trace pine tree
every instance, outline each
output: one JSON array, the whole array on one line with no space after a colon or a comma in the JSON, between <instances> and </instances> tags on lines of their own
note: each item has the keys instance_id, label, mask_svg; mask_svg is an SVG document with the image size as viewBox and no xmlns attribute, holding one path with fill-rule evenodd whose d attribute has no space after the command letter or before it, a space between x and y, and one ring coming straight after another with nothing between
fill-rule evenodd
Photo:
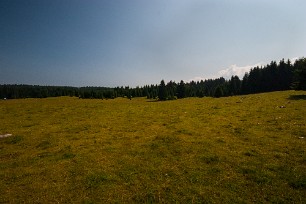
<instances>
[{"instance_id":1,"label":"pine tree","mask_svg":"<svg viewBox=\"0 0 306 204\"><path fill-rule=\"evenodd\" d=\"M219 85L216 89L214 95L214 97L218 98L223 96L224 94L222 86Z\"/></svg>"},{"instance_id":2,"label":"pine tree","mask_svg":"<svg viewBox=\"0 0 306 204\"><path fill-rule=\"evenodd\" d=\"M164 80L162 80L158 88L159 88L158 91L158 99L162 101L166 100L167 98L167 92Z\"/></svg>"},{"instance_id":3,"label":"pine tree","mask_svg":"<svg viewBox=\"0 0 306 204\"><path fill-rule=\"evenodd\" d=\"M297 60L294 65L294 69L295 79L293 84L293 88L296 90L306 90L306 58L302 58L298 60Z\"/></svg>"},{"instance_id":4,"label":"pine tree","mask_svg":"<svg viewBox=\"0 0 306 204\"><path fill-rule=\"evenodd\" d=\"M238 95L240 93L241 89L241 82L238 76L232 76L229 82L229 94L232 95Z\"/></svg>"},{"instance_id":5,"label":"pine tree","mask_svg":"<svg viewBox=\"0 0 306 204\"><path fill-rule=\"evenodd\" d=\"M185 98L186 96L186 91L185 84L183 80L181 80L180 83L177 88L177 97L180 98Z\"/></svg>"}]
</instances>

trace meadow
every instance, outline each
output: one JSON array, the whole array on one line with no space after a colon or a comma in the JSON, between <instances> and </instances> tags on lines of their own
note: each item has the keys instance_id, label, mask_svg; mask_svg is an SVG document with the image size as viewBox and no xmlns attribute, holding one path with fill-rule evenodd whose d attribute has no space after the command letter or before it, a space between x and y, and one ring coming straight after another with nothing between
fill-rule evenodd
<instances>
[{"instance_id":1,"label":"meadow","mask_svg":"<svg viewBox=\"0 0 306 204\"><path fill-rule=\"evenodd\" d=\"M0 203L184 203L306 203L306 91L284 91L259 94L219 98L188 98L170 101L158 102L142 98L105 100L93 99L80 99L73 97L65 97L38 99L0 100L0 135L12 134L12 136L0 139Z\"/></svg>"}]
</instances>

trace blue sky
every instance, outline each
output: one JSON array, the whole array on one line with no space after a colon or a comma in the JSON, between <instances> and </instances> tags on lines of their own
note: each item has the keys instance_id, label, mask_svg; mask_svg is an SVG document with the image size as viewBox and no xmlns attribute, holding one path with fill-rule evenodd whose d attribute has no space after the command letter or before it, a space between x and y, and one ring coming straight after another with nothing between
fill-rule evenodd
<instances>
[{"instance_id":1,"label":"blue sky","mask_svg":"<svg viewBox=\"0 0 306 204\"><path fill-rule=\"evenodd\" d=\"M290 59L306 56L306 1L302 0L156 0L114 0L108 1L94 0L0 0L0 84L27 84L81 86L133 86L151 84L158 84L162 78L167 81L194 80L239 74L240 76L252 66L266 64L273 60Z\"/></svg>"}]
</instances>

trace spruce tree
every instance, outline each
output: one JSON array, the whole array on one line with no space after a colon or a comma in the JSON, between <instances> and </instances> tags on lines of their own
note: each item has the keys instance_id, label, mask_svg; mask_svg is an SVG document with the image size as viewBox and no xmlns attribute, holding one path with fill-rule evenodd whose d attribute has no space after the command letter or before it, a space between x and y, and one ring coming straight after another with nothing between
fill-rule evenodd
<instances>
[{"instance_id":1,"label":"spruce tree","mask_svg":"<svg viewBox=\"0 0 306 204\"><path fill-rule=\"evenodd\" d=\"M223 96L224 95L222 86L218 86L215 91L214 96L214 97L218 98Z\"/></svg>"},{"instance_id":2,"label":"spruce tree","mask_svg":"<svg viewBox=\"0 0 306 204\"><path fill-rule=\"evenodd\" d=\"M158 91L158 99L162 101L166 100L167 98L167 92L164 80L162 80L158 88L159 88Z\"/></svg>"},{"instance_id":3,"label":"spruce tree","mask_svg":"<svg viewBox=\"0 0 306 204\"><path fill-rule=\"evenodd\" d=\"M177 97L180 98L185 98L186 96L186 91L185 84L183 80L181 80L180 83L177 88Z\"/></svg>"},{"instance_id":4,"label":"spruce tree","mask_svg":"<svg viewBox=\"0 0 306 204\"><path fill-rule=\"evenodd\" d=\"M293 84L293 88L296 90L306 90L306 58L302 58L298 60L297 60L294 65L294 69L295 79Z\"/></svg>"}]
</instances>

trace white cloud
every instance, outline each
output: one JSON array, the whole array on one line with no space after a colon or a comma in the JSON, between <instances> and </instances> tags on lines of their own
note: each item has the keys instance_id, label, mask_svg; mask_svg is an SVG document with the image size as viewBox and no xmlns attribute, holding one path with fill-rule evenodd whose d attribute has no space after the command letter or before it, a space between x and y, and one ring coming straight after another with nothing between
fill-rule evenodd
<instances>
[{"instance_id":1,"label":"white cloud","mask_svg":"<svg viewBox=\"0 0 306 204\"><path fill-rule=\"evenodd\" d=\"M208 76L206 77L195 77L186 81L198 81L208 79L213 79L223 77L227 79L231 78L231 76L235 76L236 74L241 80L242 78L246 72L249 72L251 68L253 68L259 66L259 67L263 65L263 63L257 63L253 65L239 66L235 65L237 64L231 65L228 68L218 71L217 74Z\"/></svg>"},{"instance_id":2,"label":"white cloud","mask_svg":"<svg viewBox=\"0 0 306 204\"><path fill-rule=\"evenodd\" d=\"M301 59L298 57L294 57L290 59L291 64L294 64L296 60Z\"/></svg>"},{"instance_id":3,"label":"white cloud","mask_svg":"<svg viewBox=\"0 0 306 204\"><path fill-rule=\"evenodd\" d=\"M241 80L247 71L248 73L250 70L251 69L258 66L259 67L267 65L269 63L258 62L260 63L258 63L251 65L242 66L238 66L235 64L229 66L228 68L218 71L217 74L213 75L209 75L206 77L202 77L198 76L186 81L199 81L209 79L214 79L218 78L223 77L226 79L230 79L231 77L237 75ZM295 61L299 59L299 57L293 57L289 59L292 65Z\"/></svg>"},{"instance_id":4,"label":"white cloud","mask_svg":"<svg viewBox=\"0 0 306 204\"><path fill-rule=\"evenodd\" d=\"M240 78L242 78L246 72L249 72L250 70L251 69L258 66L259 67L260 67L264 64L262 63L257 63L253 65L239 66L238 66L235 64L230 66L230 67L219 71L217 75L219 77L223 77L227 79L228 79L232 76L238 75L237 76Z\"/></svg>"}]
</instances>

